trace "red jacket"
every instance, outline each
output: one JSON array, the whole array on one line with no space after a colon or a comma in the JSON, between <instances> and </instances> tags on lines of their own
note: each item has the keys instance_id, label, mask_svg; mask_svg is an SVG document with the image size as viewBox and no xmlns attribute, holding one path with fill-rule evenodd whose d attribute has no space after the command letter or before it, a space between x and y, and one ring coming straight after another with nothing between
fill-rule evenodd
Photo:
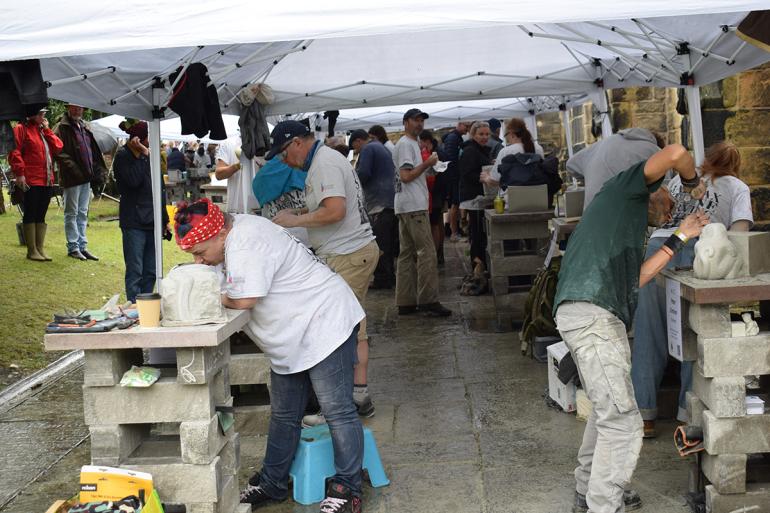
<instances>
[{"instance_id":1,"label":"red jacket","mask_svg":"<svg viewBox=\"0 0 770 513\"><path fill-rule=\"evenodd\" d=\"M15 176L25 176L28 186L45 186L54 184L54 158L63 148L63 142L48 128L41 129L28 121L15 125L14 130L16 148L8 154L8 159ZM50 154L50 164L47 166L44 144L47 144Z\"/></svg>"}]
</instances>

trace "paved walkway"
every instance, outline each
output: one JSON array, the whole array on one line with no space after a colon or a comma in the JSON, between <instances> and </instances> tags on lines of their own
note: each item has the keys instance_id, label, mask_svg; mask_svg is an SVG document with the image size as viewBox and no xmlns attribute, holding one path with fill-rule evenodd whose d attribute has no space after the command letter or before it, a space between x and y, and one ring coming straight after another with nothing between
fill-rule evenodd
<instances>
[{"instance_id":1,"label":"paved walkway","mask_svg":"<svg viewBox=\"0 0 770 513\"><path fill-rule=\"evenodd\" d=\"M569 513L574 489L572 472L584 425L573 416L547 408L541 395L547 385L546 366L521 356L515 332L495 332L496 323L491 296L472 298L458 296L456 288L464 271L464 245L449 246L446 269L442 271L442 302L456 313L452 318L438 320L415 316L399 317L394 309L392 291L370 291L368 309L372 345L370 365L370 386L378 413L365 423L374 431L392 485L375 490L365 486L365 512ZM40 513L55 499L76 493L79 467L88 463L89 445L82 419L81 391L82 374L76 370L20 406L0 416L0 454L5 455L0 470L0 506L0 511L11 513ZM675 452L672 441L673 423L659 423L660 438L646 442L633 484L642 496L647 513L687 513L682 496L687 489L687 467ZM265 437L242 437L242 483L258 468L265 445ZM317 506L302 507L290 501L264 509L265 513L316 512Z\"/></svg>"}]
</instances>

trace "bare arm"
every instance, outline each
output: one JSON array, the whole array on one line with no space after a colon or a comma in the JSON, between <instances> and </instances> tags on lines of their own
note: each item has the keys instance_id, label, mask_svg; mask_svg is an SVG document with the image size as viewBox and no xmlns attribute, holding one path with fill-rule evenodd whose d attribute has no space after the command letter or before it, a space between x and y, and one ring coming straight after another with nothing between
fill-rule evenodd
<instances>
[{"instance_id":1,"label":"bare arm","mask_svg":"<svg viewBox=\"0 0 770 513\"><path fill-rule=\"evenodd\" d=\"M669 262L673 256L673 252L667 247L664 246L644 262L640 270L639 287L642 287L651 281ZM702 229L709 221L708 216L701 211L699 211L686 217L680 225L678 231L682 233L688 240L700 235Z\"/></svg>"},{"instance_id":2,"label":"bare arm","mask_svg":"<svg viewBox=\"0 0 770 513\"><path fill-rule=\"evenodd\" d=\"M245 298L233 299L229 297L225 294L222 294L221 297L222 304L227 308L239 310L247 310L253 308L256 304L259 298Z\"/></svg>"},{"instance_id":3,"label":"bare arm","mask_svg":"<svg viewBox=\"0 0 770 513\"><path fill-rule=\"evenodd\" d=\"M304 213L300 213L293 209L288 209L280 211L272 220L275 223L286 228L298 227L315 228L324 226L338 222L344 219L347 210L345 197L334 196L325 198L321 203L318 209L311 212Z\"/></svg>"},{"instance_id":4,"label":"bare arm","mask_svg":"<svg viewBox=\"0 0 770 513\"><path fill-rule=\"evenodd\" d=\"M229 165L224 161L218 158L215 171L215 177L220 180L226 179L230 177L241 168L240 162L236 162L235 164Z\"/></svg>"},{"instance_id":5,"label":"bare arm","mask_svg":"<svg viewBox=\"0 0 770 513\"><path fill-rule=\"evenodd\" d=\"M408 183L416 179L424 172L435 164L438 160L436 156L433 155L418 165L410 169L406 168L400 168L399 173L400 179L402 183Z\"/></svg>"},{"instance_id":6,"label":"bare arm","mask_svg":"<svg viewBox=\"0 0 770 513\"><path fill-rule=\"evenodd\" d=\"M696 174L694 162L688 151L681 145L675 144L667 146L650 157L645 164L644 173L646 183L651 184L656 182L662 178L669 169L674 169L683 179L690 180L696 177Z\"/></svg>"},{"instance_id":7,"label":"bare arm","mask_svg":"<svg viewBox=\"0 0 770 513\"><path fill-rule=\"evenodd\" d=\"M750 230L750 222L747 220L738 220L732 224L729 228L730 231L737 232L746 232Z\"/></svg>"}]
</instances>

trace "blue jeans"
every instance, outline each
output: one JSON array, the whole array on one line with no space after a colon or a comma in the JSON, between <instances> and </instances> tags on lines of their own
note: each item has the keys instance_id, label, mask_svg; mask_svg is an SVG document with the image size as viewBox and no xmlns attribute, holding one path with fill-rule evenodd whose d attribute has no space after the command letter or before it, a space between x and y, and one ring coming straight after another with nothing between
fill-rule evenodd
<instances>
[{"instance_id":1,"label":"blue jeans","mask_svg":"<svg viewBox=\"0 0 770 513\"><path fill-rule=\"evenodd\" d=\"M299 373L282 375L271 371L271 414L266 451L260 477L260 485L267 494L276 499L287 498L289 473L300 438L301 424L311 387L315 392L330 429L334 451L335 475L332 480L349 488L354 495L361 496L361 478L363 454L363 429L353 399L353 370L356 359L357 337L357 326L348 339L330 355L312 368Z\"/></svg>"},{"instance_id":2,"label":"blue jeans","mask_svg":"<svg viewBox=\"0 0 770 513\"><path fill-rule=\"evenodd\" d=\"M156 279L154 235L153 230L122 228L122 237L125 268L125 280L126 296L129 301L135 302L137 294L144 293L149 293L153 291Z\"/></svg>"},{"instance_id":3,"label":"blue jeans","mask_svg":"<svg viewBox=\"0 0 770 513\"><path fill-rule=\"evenodd\" d=\"M655 420L657 416L657 395L668 360L666 293L664 288L660 287L653 280L639 290L638 302L634 322L634 340L632 352L632 364L631 375L637 403L643 420ZM685 394L691 388L692 376L692 362L682 362L680 376L681 385L679 399L679 410L677 417L683 421L686 416L686 405ZM694 258L694 248L695 240L690 240L684 248L671 259L666 268L687 267L692 265ZM645 260L659 250L667 237L658 237L649 240Z\"/></svg>"},{"instance_id":4,"label":"blue jeans","mask_svg":"<svg viewBox=\"0 0 770 513\"><path fill-rule=\"evenodd\" d=\"M89 182L76 186L70 187L63 189L64 213L64 224L68 253L77 250L84 250L87 246L86 229L91 190Z\"/></svg>"}]
</instances>

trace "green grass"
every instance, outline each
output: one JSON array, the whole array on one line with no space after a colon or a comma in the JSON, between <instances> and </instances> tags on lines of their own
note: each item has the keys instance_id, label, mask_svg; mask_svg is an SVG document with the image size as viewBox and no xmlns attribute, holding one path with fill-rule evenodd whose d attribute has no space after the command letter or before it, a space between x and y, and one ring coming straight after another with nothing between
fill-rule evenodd
<instances>
[{"instance_id":1,"label":"green grass","mask_svg":"<svg viewBox=\"0 0 770 513\"><path fill-rule=\"evenodd\" d=\"M25 374L43 367L59 354L44 353L43 340L45 326L52 318L53 313L64 309L77 310L99 308L113 295L119 293L125 302L124 271L121 234L117 220L111 221L106 219L117 217L117 203L105 199L92 201L88 227L89 250L101 258L98 262L89 261L83 262L67 257L63 223L63 212L53 200L47 214L48 232L45 248L53 262L35 262L27 260L25 247L19 245L15 225L21 220L18 211L7 203L7 213L0 216L0 270L0 371L14 364ZM179 249L174 242L163 242L165 272L177 263L190 261L190 257Z\"/></svg>"}]
</instances>

